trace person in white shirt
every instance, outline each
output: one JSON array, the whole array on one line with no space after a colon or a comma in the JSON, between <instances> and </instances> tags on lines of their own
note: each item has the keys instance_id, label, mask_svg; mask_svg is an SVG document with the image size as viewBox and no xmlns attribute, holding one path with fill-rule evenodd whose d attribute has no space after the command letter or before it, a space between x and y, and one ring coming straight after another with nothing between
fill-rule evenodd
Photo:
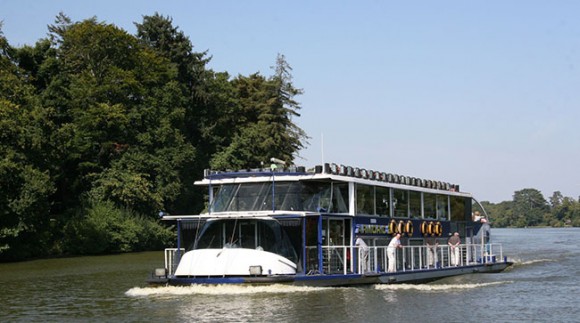
<instances>
[{"instance_id":1,"label":"person in white shirt","mask_svg":"<svg viewBox=\"0 0 580 323\"><path fill-rule=\"evenodd\" d=\"M355 246L358 247L358 251L360 264L359 266L361 269L361 273L367 272L366 271L368 259L369 248L368 246L357 232L356 237Z\"/></svg>"},{"instance_id":2,"label":"person in white shirt","mask_svg":"<svg viewBox=\"0 0 580 323\"><path fill-rule=\"evenodd\" d=\"M388 272L395 272L396 270L396 249L398 248L402 248L402 246L400 240L401 234L397 233L391 240L387 248L388 264Z\"/></svg>"}]
</instances>

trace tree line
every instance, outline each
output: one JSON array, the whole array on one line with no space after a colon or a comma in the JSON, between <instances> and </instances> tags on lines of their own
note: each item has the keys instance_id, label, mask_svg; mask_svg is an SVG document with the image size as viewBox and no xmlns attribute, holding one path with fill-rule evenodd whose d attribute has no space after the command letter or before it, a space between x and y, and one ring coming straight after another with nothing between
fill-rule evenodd
<instances>
[{"instance_id":1,"label":"tree line","mask_svg":"<svg viewBox=\"0 0 580 323\"><path fill-rule=\"evenodd\" d=\"M294 123L302 106L294 98L303 92L293 85L290 66L283 55L278 55L269 77L258 73L234 76L207 68L211 58L206 51L196 52L190 39L174 25L171 18L160 15L144 16L133 36L117 26L93 18L74 22L62 12L48 28L48 34L33 45L12 47L0 30L0 262L49 256L108 253L160 249L174 241L173 230L158 222L159 210L177 214L191 214L201 211L204 191L197 190L191 183L202 175L205 168L232 169L255 167L273 157L291 161L308 140L306 133Z\"/></svg>"},{"instance_id":2,"label":"tree line","mask_svg":"<svg viewBox=\"0 0 580 323\"><path fill-rule=\"evenodd\" d=\"M488 202L482 202L482 204L490 216L495 227L522 227L545 226L558 227L569 226L580 227L580 202L570 197L565 197L558 191L554 192L548 202L539 190L532 188L527 188L514 192L513 201L506 201L495 204Z\"/></svg>"}]
</instances>

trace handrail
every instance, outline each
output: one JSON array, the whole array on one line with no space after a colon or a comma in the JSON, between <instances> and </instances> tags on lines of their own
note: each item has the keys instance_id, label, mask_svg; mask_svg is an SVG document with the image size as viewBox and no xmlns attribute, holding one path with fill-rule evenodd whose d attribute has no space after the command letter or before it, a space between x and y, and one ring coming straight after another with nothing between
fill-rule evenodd
<instances>
[{"instance_id":1,"label":"handrail","mask_svg":"<svg viewBox=\"0 0 580 323\"><path fill-rule=\"evenodd\" d=\"M185 250L184 248L166 248L164 253L165 257L165 268L168 276L172 276L174 274L178 264L181 259Z\"/></svg>"},{"instance_id":2,"label":"handrail","mask_svg":"<svg viewBox=\"0 0 580 323\"><path fill-rule=\"evenodd\" d=\"M310 264L308 272L329 274L338 273L360 273L371 272L376 273L387 272L388 264L387 246L369 246L366 255L362 248L354 246L322 246L323 254L323 268L311 269L317 267L317 263ZM447 245L432 246L418 245L416 246L404 246L396 251L395 257L396 265L396 271L407 271L436 269L454 267L453 257L454 249ZM504 262L502 244L462 244L457 247L457 266L466 266L484 263ZM307 251L315 253L317 246L307 247ZM357 255L354 260L349 256L353 254Z\"/></svg>"},{"instance_id":3,"label":"handrail","mask_svg":"<svg viewBox=\"0 0 580 323\"><path fill-rule=\"evenodd\" d=\"M323 268L319 268L317 246L306 247L307 255L306 274L358 274L387 272L389 263L387 251L388 246L369 246L366 254L361 247L341 245L343 246L322 246ZM423 245L416 246L404 246L396 251L395 258L396 264L395 268L397 272L437 269L455 267L452 261L452 248L446 244L432 247ZM457 247L458 253L458 266L466 266L478 264L490 264L504 261L502 244L489 244L462 244ZM165 268L169 276L173 275L184 252L185 248L165 248Z\"/></svg>"}]
</instances>

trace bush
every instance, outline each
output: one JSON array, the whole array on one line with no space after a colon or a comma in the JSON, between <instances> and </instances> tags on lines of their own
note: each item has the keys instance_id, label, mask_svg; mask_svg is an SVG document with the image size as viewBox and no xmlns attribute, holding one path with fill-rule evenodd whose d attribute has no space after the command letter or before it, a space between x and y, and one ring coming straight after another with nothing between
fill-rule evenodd
<instances>
[{"instance_id":1,"label":"bush","mask_svg":"<svg viewBox=\"0 0 580 323\"><path fill-rule=\"evenodd\" d=\"M119 209L112 202L106 201L90 202L89 207L66 226L65 231L65 252L72 254L92 254L115 253L160 249L169 244L174 238L174 234L171 229L162 225L155 220L142 217L127 209Z\"/></svg>"}]
</instances>

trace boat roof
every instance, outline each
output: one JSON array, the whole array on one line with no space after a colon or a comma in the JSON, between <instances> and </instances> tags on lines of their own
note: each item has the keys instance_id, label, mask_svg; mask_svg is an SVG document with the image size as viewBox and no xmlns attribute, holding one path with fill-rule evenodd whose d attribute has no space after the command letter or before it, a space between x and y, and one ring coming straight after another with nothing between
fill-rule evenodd
<instances>
[{"instance_id":1,"label":"boat roof","mask_svg":"<svg viewBox=\"0 0 580 323\"><path fill-rule=\"evenodd\" d=\"M440 181L424 179L402 175L388 173L331 163L323 164L308 170L301 166L292 166L285 168L274 167L268 168L220 171L205 170L203 179L194 183L201 186L215 185L274 181L325 181L352 182L367 185L371 185L404 189L410 189L427 192L452 195L467 196L471 197L470 193L459 191L459 185Z\"/></svg>"}]
</instances>

